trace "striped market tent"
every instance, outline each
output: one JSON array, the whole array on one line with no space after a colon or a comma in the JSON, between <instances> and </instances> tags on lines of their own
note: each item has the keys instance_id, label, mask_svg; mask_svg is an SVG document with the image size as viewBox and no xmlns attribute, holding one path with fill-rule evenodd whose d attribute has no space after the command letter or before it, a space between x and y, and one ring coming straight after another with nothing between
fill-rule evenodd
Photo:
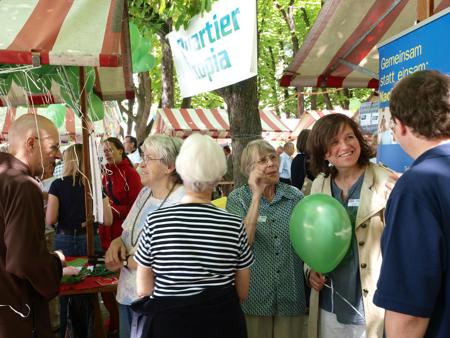
<instances>
[{"instance_id":1,"label":"striped market tent","mask_svg":"<svg viewBox=\"0 0 450 338\"><path fill-rule=\"evenodd\" d=\"M105 102L104 107L105 111L103 119L99 121L93 122L93 126L96 136L102 135L117 136L120 132L120 124L121 116L119 108L115 102ZM34 113L48 117L49 117L46 113L46 108L18 107L0 107L0 143L3 141L7 142L9 127L13 121L22 115ZM82 126L81 119L74 112L71 108L67 107L64 122L59 129L60 136L63 143L73 141L81 142L81 132Z\"/></svg>"},{"instance_id":2,"label":"striped market tent","mask_svg":"<svg viewBox=\"0 0 450 338\"><path fill-rule=\"evenodd\" d=\"M282 86L309 87L315 87L378 88L378 44L413 26L417 18L417 0L367 0L361 1L339 0L329 0L324 3L317 19L304 42L279 81ZM450 6L450 0L434 0L434 14Z\"/></svg>"},{"instance_id":3,"label":"striped market tent","mask_svg":"<svg viewBox=\"0 0 450 338\"><path fill-rule=\"evenodd\" d=\"M156 113L155 121L152 128L151 134L165 134L184 138L195 132L200 132L209 135L214 138L231 138L229 121L227 111L223 109L182 109L166 108L164 109L158 109ZM291 131L272 110L259 110L263 134L263 138L276 139L287 139Z\"/></svg>"},{"instance_id":4,"label":"striped market tent","mask_svg":"<svg viewBox=\"0 0 450 338\"><path fill-rule=\"evenodd\" d=\"M346 110L323 110L319 111L311 110L305 112L299 120L298 125L293 130L291 134L291 139L296 139L302 130L307 129L312 129L316 121L322 117L330 114L334 114L338 113L343 114L351 118L356 114L352 111Z\"/></svg>"},{"instance_id":5,"label":"striped market tent","mask_svg":"<svg viewBox=\"0 0 450 338\"><path fill-rule=\"evenodd\" d=\"M133 97L130 48L128 26L128 19L123 0L2 0L0 4L0 20L4 28L0 32L0 64L52 65L75 66L95 66L96 77L94 92L103 100L113 100ZM0 93L0 106L36 105L63 102L59 84L53 80L47 93L34 94L13 82L8 93Z\"/></svg>"}]
</instances>

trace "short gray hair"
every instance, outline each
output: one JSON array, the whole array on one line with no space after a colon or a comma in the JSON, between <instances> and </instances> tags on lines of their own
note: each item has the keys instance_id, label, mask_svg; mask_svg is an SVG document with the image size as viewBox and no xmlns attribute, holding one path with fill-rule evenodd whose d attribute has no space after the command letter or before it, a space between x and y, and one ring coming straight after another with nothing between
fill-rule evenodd
<instances>
[{"instance_id":1,"label":"short gray hair","mask_svg":"<svg viewBox=\"0 0 450 338\"><path fill-rule=\"evenodd\" d=\"M153 150L165 165L170 166L175 166L175 162L180 150L183 141L179 138L169 136L162 134L154 134L156 135L151 135L146 138L143 144L143 148Z\"/></svg>"},{"instance_id":2,"label":"short gray hair","mask_svg":"<svg viewBox=\"0 0 450 338\"><path fill-rule=\"evenodd\" d=\"M248 143L244 149L241 156L240 168L241 172L245 177L249 177L250 173L253 169L254 164L261 156L265 156L269 154L276 154L276 150L271 144L266 141L262 139L258 139Z\"/></svg>"},{"instance_id":3,"label":"short gray hair","mask_svg":"<svg viewBox=\"0 0 450 338\"><path fill-rule=\"evenodd\" d=\"M220 146L209 136L196 133L188 137L184 142L181 148L179 155L176 160L176 169L183 181L185 186L189 187L193 192L202 192L213 186L222 179L227 170L225 154Z\"/></svg>"}]
</instances>

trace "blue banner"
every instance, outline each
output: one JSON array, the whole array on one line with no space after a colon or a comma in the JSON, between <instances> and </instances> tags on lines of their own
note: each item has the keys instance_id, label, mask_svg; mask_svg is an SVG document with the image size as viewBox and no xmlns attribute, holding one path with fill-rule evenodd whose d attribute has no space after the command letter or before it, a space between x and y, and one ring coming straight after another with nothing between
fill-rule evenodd
<instances>
[{"instance_id":1,"label":"blue banner","mask_svg":"<svg viewBox=\"0 0 450 338\"><path fill-rule=\"evenodd\" d=\"M403 172L411 165L412 160L401 148L394 139L389 123L391 116L389 109L389 103L390 93L396 83L408 75L421 70L437 70L450 75L450 64L449 60L450 50L450 8L447 9L428 19L383 45L379 49L379 74L380 84L379 89L380 97L378 133L378 144L377 161L383 163L396 171Z\"/></svg>"}]
</instances>

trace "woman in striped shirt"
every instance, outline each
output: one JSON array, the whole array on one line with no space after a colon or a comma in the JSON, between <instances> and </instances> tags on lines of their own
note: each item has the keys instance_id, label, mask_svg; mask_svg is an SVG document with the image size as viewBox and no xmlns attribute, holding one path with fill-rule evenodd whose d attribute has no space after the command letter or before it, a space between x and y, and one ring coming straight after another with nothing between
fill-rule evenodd
<instances>
[{"instance_id":1,"label":"woman in striped shirt","mask_svg":"<svg viewBox=\"0 0 450 338\"><path fill-rule=\"evenodd\" d=\"M210 204L214 186L226 172L226 163L224 154L219 145L208 136L194 134L187 139L182 146L176 162L176 168L184 183L185 193L179 205L163 208L149 215L135 258L138 264L137 273L137 291L139 296L150 296L145 302L143 313L152 318L152 323L147 337L158 338L174 337L193 338L232 338L246 337L245 320L239 303L247 297L249 283L249 268L253 261L253 257L241 219Z\"/></svg>"}]
</instances>

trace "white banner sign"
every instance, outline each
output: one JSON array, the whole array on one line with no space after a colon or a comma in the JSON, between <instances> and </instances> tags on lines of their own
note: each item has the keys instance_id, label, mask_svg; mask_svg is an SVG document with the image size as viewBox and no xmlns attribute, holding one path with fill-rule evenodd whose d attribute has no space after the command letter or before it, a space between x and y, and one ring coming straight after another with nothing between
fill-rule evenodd
<instances>
[{"instance_id":1,"label":"white banner sign","mask_svg":"<svg viewBox=\"0 0 450 338\"><path fill-rule=\"evenodd\" d=\"M205 92L210 91L233 84L257 75L256 20L256 0L222 0L214 3L211 12L193 18L187 30L182 29L169 33L168 37L172 51L178 79L183 97L190 97Z\"/></svg>"}]
</instances>

